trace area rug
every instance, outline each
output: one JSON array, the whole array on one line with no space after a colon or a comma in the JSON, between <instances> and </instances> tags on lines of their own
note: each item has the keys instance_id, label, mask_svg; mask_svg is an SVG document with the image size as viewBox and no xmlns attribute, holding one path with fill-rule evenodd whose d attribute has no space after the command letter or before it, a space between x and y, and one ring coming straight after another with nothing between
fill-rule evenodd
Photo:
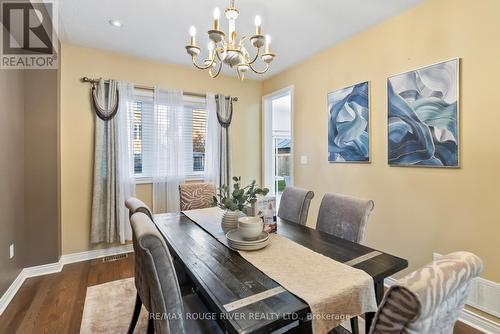
<instances>
[{"instance_id":1,"label":"area rug","mask_svg":"<svg viewBox=\"0 0 500 334\"><path fill-rule=\"evenodd\" d=\"M136 290L133 278L129 278L89 287L87 289L80 332L82 334L126 333L130 324L135 302ZM143 306L134 334L135 333L139 334L146 333L147 325L147 312Z\"/></svg>"}]
</instances>

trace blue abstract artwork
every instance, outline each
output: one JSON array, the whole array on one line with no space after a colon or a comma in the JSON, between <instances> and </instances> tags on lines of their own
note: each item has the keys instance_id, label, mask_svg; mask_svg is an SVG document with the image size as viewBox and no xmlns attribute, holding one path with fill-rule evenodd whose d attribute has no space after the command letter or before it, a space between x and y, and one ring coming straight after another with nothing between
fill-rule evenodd
<instances>
[{"instance_id":1,"label":"blue abstract artwork","mask_svg":"<svg viewBox=\"0 0 500 334\"><path fill-rule=\"evenodd\" d=\"M458 71L459 63L458 58L388 78L388 160L390 165L401 166L458 167L459 163L458 128Z\"/></svg>"},{"instance_id":2,"label":"blue abstract artwork","mask_svg":"<svg viewBox=\"0 0 500 334\"><path fill-rule=\"evenodd\" d=\"M328 130L328 162L370 162L369 123L369 82L364 82L332 92L328 94L328 109L329 113Z\"/></svg>"}]
</instances>

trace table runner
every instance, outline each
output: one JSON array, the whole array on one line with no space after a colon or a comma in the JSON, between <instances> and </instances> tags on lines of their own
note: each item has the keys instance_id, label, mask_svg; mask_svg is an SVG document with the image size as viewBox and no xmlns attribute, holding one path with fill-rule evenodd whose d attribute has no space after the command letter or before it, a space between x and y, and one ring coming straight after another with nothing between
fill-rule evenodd
<instances>
[{"instance_id":1,"label":"table runner","mask_svg":"<svg viewBox=\"0 0 500 334\"><path fill-rule=\"evenodd\" d=\"M351 317L370 312L375 312L377 308L373 281L370 275L361 270L355 269L309 249L290 240L278 234L271 234L271 242L266 248L256 251L238 251L240 255L261 271L274 280L283 287L308 303L312 314L312 324L313 332L317 334L326 333ZM220 226L220 221L223 211L218 208L191 210L182 212L213 236L227 246L227 241Z\"/></svg>"}]
</instances>

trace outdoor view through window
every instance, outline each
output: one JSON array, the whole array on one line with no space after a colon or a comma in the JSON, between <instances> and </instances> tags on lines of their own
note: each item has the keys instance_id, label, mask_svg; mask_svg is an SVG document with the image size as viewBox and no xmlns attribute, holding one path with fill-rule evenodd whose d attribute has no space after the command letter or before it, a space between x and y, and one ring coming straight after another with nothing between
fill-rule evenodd
<instances>
[{"instance_id":1,"label":"outdoor view through window","mask_svg":"<svg viewBox=\"0 0 500 334\"><path fill-rule=\"evenodd\" d=\"M134 171L137 178L148 178L152 176L153 150L153 134L154 110L152 97L138 95L132 107L133 116L132 120L133 124L132 138L134 161ZM185 105L184 111L186 116L183 126L186 136L186 142L184 143L185 155L186 176L195 176L200 174L204 171L205 161L206 121L207 116L204 103L194 103L190 102Z\"/></svg>"}]
</instances>

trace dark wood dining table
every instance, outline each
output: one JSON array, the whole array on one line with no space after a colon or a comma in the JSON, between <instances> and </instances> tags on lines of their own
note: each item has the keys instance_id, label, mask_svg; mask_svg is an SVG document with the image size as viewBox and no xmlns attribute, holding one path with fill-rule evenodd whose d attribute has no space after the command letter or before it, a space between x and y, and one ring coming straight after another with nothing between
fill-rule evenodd
<instances>
[{"instance_id":1,"label":"dark wood dining table","mask_svg":"<svg viewBox=\"0 0 500 334\"><path fill-rule=\"evenodd\" d=\"M235 251L230 249L182 213L176 214L159 214L154 216L155 223L173 254L183 263L187 274L195 286L198 293L216 317L219 323L227 333L267 333L280 329L292 328L298 324L307 327L310 309L307 303L285 289L247 261ZM366 272L373 278L377 304L381 301L384 291L384 279L400 271L408 266L407 260L301 225L278 220L277 233L286 237L301 245L330 258ZM369 329L374 313L365 314L365 326ZM333 288L336 282L332 282Z\"/></svg>"}]
</instances>

